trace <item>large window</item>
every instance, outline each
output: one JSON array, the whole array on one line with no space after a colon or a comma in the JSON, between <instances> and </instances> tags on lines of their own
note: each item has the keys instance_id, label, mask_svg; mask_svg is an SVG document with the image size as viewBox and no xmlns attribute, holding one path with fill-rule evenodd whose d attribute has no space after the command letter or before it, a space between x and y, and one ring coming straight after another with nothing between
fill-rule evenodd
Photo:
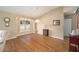
<instances>
[{"instance_id":1,"label":"large window","mask_svg":"<svg viewBox=\"0 0 79 59\"><path fill-rule=\"evenodd\" d=\"M27 19L20 19L20 32L22 32L29 31L30 27L30 21Z\"/></svg>"}]
</instances>

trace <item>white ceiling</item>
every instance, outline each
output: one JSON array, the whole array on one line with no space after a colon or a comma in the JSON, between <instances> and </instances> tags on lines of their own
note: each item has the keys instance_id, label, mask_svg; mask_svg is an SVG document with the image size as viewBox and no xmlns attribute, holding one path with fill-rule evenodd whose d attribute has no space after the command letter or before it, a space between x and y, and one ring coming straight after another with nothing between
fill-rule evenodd
<instances>
[{"instance_id":1,"label":"white ceiling","mask_svg":"<svg viewBox=\"0 0 79 59\"><path fill-rule=\"evenodd\" d=\"M67 15L74 14L76 11L78 7L79 6L65 6L64 9L64 13Z\"/></svg>"},{"instance_id":2,"label":"white ceiling","mask_svg":"<svg viewBox=\"0 0 79 59\"><path fill-rule=\"evenodd\" d=\"M27 17L36 18L42 15L55 8L57 8L57 6L0 6L0 11L11 13L18 15L27 16Z\"/></svg>"}]
</instances>

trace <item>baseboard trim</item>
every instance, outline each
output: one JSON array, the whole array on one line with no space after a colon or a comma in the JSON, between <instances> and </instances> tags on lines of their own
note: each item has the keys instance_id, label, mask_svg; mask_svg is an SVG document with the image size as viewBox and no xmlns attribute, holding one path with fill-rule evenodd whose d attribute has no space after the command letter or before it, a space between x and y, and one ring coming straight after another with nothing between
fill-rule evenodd
<instances>
[{"instance_id":1,"label":"baseboard trim","mask_svg":"<svg viewBox=\"0 0 79 59\"><path fill-rule=\"evenodd\" d=\"M24 34L20 34L13 37L7 39L7 40L14 39L20 36L30 34L32 33L26 33Z\"/></svg>"},{"instance_id":2,"label":"baseboard trim","mask_svg":"<svg viewBox=\"0 0 79 59\"><path fill-rule=\"evenodd\" d=\"M15 36L13 37L6 39L9 40L17 38L17 36Z\"/></svg>"},{"instance_id":3,"label":"baseboard trim","mask_svg":"<svg viewBox=\"0 0 79 59\"><path fill-rule=\"evenodd\" d=\"M24 33L20 34L22 33L16 35L16 37L24 35L31 34L33 32L28 32L30 33Z\"/></svg>"}]
</instances>

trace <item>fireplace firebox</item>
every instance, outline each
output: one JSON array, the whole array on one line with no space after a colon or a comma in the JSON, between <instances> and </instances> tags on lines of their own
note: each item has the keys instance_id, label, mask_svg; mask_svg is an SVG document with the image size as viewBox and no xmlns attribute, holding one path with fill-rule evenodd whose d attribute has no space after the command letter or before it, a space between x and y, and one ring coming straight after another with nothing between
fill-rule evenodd
<instances>
[{"instance_id":1,"label":"fireplace firebox","mask_svg":"<svg viewBox=\"0 0 79 59\"><path fill-rule=\"evenodd\" d=\"M43 29L43 35L48 36L49 36L49 30L47 29Z\"/></svg>"}]
</instances>

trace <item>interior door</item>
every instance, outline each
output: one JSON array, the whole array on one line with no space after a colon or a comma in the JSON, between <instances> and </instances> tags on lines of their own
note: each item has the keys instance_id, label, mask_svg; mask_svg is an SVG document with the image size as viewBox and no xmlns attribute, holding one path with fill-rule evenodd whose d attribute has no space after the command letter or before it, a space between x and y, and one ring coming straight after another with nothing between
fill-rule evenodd
<instances>
[{"instance_id":1,"label":"interior door","mask_svg":"<svg viewBox=\"0 0 79 59\"><path fill-rule=\"evenodd\" d=\"M71 34L72 26L72 19L65 19L64 24L64 36L69 36L70 32Z\"/></svg>"}]
</instances>

